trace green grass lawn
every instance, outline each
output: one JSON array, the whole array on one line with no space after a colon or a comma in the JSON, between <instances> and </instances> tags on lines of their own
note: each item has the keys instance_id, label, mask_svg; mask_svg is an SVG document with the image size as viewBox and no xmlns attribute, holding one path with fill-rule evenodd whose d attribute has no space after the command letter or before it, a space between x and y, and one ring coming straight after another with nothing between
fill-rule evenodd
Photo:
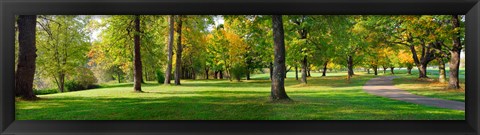
<instances>
[{"instance_id":1,"label":"green grass lawn","mask_svg":"<svg viewBox=\"0 0 480 135\"><path fill-rule=\"evenodd\" d=\"M295 79L294 73L290 72L285 84L288 95L295 102L287 103L275 103L269 102L270 86L270 81L265 79L270 75L266 74L252 75L253 81L231 82L227 80L182 80L182 86L167 86L150 82L142 85L143 93L133 93L133 85L129 83L118 84L96 89L56 94L40 95L41 100L35 101L16 101L16 120L464 120L464 111L452 110L408 103L371 95L363 91L362 87L367 81L375 76L358 73L351 81L347 82L345 76L338 76L346 73L327 74L327 77L320 77L321 73L312 73L312 77L308 78L309 85L301 85Z\"/></svg>"}]
</instances>

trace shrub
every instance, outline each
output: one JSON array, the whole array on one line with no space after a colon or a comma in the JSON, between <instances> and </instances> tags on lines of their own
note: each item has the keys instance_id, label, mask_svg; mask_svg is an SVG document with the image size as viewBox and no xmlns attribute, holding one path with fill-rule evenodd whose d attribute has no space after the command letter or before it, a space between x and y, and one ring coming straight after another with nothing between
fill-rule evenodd
<instances>
[{"instance_id":1,"label":"shrub","mask_svg":"<svg viewBox=\"0 0 480 135\"><path fill-rule=\"evenodd\" d=\"M156 70L156 74L157 82L160 84L164 83L165 79L164 73L160 70Z\"/></svg>"},{"instance_id":2,"label":"shrub","mask_svg":"<svg viewBox=\"0 0 480 135\"><path fill-rule=\"evenodd\" d=\"M64 86L66 91L75 91L82 90L86 89L86 87L82 87L84 86L79 83L73 80L69 80L65 82Z\"/></svg>"},{"instance_id":3,"label":"shrub","mask_svg":"<svg viewBox=\"0 0 480 135\"><path fill-rule=\"evenodd\" d=\"M232 67L230 72L231 72L233 78L234 78L238 81L240 81L241 77L245 76L246 74L246 69L245 67L240 65L237 65Z\"/></svg>"},{"instance_id":4,"label":"shrub","mask_svg":"<svg viewBox=\"0 0 480 135\"><path fill-rule=\"evenodd\" d=\"M58 89L57 89L53 88L55 89L49 89L35 90L33 91L35 95L42 95L51 94L58 93Z\"/></svg>"}]
</instances>

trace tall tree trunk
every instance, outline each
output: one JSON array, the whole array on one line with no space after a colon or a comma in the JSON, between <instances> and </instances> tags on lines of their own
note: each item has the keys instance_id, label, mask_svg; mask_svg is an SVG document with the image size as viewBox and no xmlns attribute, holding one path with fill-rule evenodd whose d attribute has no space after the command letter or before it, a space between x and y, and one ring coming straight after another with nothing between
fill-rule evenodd
<instances>
[{"instance_id":1,"label":"tall tree trunk","mask_svg":"<svg viewBox=\"0 0 480 135\"><path fill-rule=\"evenodd\" d=\"M301 82L305 84L307 83L307 58L308 57L304 56L302 61L301 64L302 68L301 66L301 76L302 74Z\"/></svg>"},{"instance_id":2,"label":"tall tree trunk","mask_svg":"<svg viewBox=\"0 0 480 135\"><path fill-rule=\"evenodd\" d=\"M410 75L411 75L411 71L413 67L414 66L407 66L407 74Z\"/></svg>"},{"instance_id":3,"label":"tall tree trunk","mask_svg":"<svg viewBox=\"0 0 480 135\"><path fill-rule=\"evenodd\" d=\"M219 77L220 79L224 79L223 74L223 70L220 70L219 73L220 76Z\"/></svg>"},{"instance_id":4,"label":"tall tree trunk","mask_svg":"<svg viewBox=\"0 0 480 135\"><path fill-rule=\"evenodd\" d=\"M442 57L441 57L437 59L439 63L439 82L443 83L446 82L446 77L445 66L445 62L444 62Z\"/></svg>"},{"instance_id":5,"label":"tall tree trunk","mask_svg":"<svg viewBox=\"0 0 480 135\"><path fill-rule=\"evenodd\" d=\"M168 48L168 53L167 68L165 74L165 79L164 84L170 84L171 75L172 69L173 49L174 31L174 15L170 15L169 18L169 31Z\"/></svg>"},{"instance_id":6,"label":"tall tree trunk","mask_svg":"<svg viewBox=\"0 0 480 135\"><path fill-rule=\"evenodd\" d=\"M139 15L135 15L135 25L134 44L134 91L139 92L141 92L141 85L143 77L142 76L142 66L140 50L140 17Z\"/></svg>"},{"instance_id":7,"label":"tall tree trunk","mask_svg":"<svg viewBox=\"0 0 480 135\"><path fill-rule=\"evenodd\" d=\"M370 74L370 70L371 69L367 68L367 74Z\"/></svg>"},{"instance_id":8,"label":"tall tree trunk","mask_svg":"<svg viewBox=\"0 0 480 135\"><path fill-rule=\"evenodd\" d=\"M322 76L326 76L327 66L328 65L328 61L325 61L323 67Z\"/></svg>"},{"instance_id":9,"label":"tall tree trunk","mask_svg":"<svg viewBox=\"0 0 480 135\"><path fill-rule=\"evenodd\" d=\"M181 66L182 48L182 42L181 44L182 39L180 38L182 38L181 34L182 30L182 17L183 16L179 15L176 29L177 33L177 47L176 54L176 58L175 81L175 85L181 85L180 81L181 73Z\"/></svg>"},{"instance_id":10,"label":"tall tree trunk","mask_svg":"<svg viewBox=\"0 0 480 135\"><path fill-rule=\"evenodd\" d=\"M58 87L59 85L59 90L61 93L66 91L65 88L65 73L59 73L59 82Z\"/></svg>"},{"instance_id":11,"label":"tall tree trunk","mask_svg":"<svg viewBox=\"0 0 480 135\"><path fill-rule=\"evenodd\" d=\"M118 83L121 83L121 79L120 76L121 76L119 71L118 73L117 71L117 77Z\"/></svg>"},{"instance_id":12,"label":"tall tree trunk","mask_svg":"<svg viewBox=\"0 0 480 135\"><path fill-rule=\"evenodd\" d=\"M298 66L295 66L295 75L297 81L298 79Z\"/></svg>"},{"instance_id":13,"label":"tall tree trunk","mask_svg":"<svg viewBox=\"0 0 480 135\"><path fill-rule=\"evenodd\" d=\"M383 66L382 65L383 69L383 74L386 74L386 71L387 67Z\"/></svg>"},{"instance_id":14,"label":"tall tree trunk","mask_svg":"<svg viewBox=\"0 0 480 135\"><path fill-rule=\"evenodd\" d=\"M250 80L250 70L251 69L247 68L246 73L246 80Z\"/></svg>"},{"instance_id":15,"label":"tall tree trunk","mask_svg":"<svg viewBox=\"0 0 480 135\"><path fill-rule=\"evenodd\" d=\"M453 45L450 51L451 56L449 64L449 83L448 88L454 89L458 89L460 88L459 81L459 74L460 56L461 50L462 48L460 38L460 32L456 32L454 36L453 37ZM454 27L452 28L456 29L460 28L459 15L452 15L452 23Z\"/></svg>"},{"instance_id":16,"label":"tall tree trunk","mask_svg":"<svg viewBox=\"0 0 480 135\"><path fill-rule=\"evenodd\" d=\"M353 60L352 56L349 55L347 61L348 73L348 77L352 77L354 75L353 66Z\"/></svg>"},{"instance_id":17,"label":"tall tree trunk","mask_svg":"<svg viewBox=\"0 0 480 135\"><path fill-rule=\"evenodd\" d=\"M205 68L205 77L208 81L209 77L209 68Z\"/></svg>"},{"instance_id":18,"label":"tall tree trunk","mask_svg":"<svg viewBox=\"0 0 480 135\"><path fill-rule=\"evenodd\" d=\"M373 66L374 74L376 77L378 74L378 66Z\"/></svg>"},{"instance_id":19,"label":"tall tree trunk","mask_svg":"<svg viewBox=\"0 0 480 135\"><path fill-rule=\"evenodd\" d=\"M427 65L426 64L422 64L416 67L419 67L419 78L428 78L427 73Z\"/></svg>"},{"instance_id":20,"label":"tall tree trunk","mask_svg":"<svg viewBox=\"0 0 480 135\"><path fill-rule=\"evenodd\" d=\"M289 100L289 98L286 93L285 90L284 83L285 61L285 52L284 35L282 17L281 15L272 15L272 20L274 39L274 65L271 88L271 99L275 101L276 100Z\"/></svg>"},{"instance_id":21,"label":"tall tree trunk","mask_svg":"<svg viewBox=\"0 0 480 135\"><path fill-rule=\"evenodd\" d=\"M17 23L19 31L18 38L19 45L19 49L17 69L15 75L15 96L19 96L25 100L33 100L37 98L33 91L33 85L36 63L36 56L37 58L36 49L36 19L37 19L36 15L20 15L18 18Z\"/></svg>"},{"instance_id":22,"label":"tall tree trunk","mask_svg":"<svg viewBox=\"0 0 480 135\"><path fill-rule=\"evenodd\" d=\"M214 79L218 79L218 73L219 73L216 69L214 72Z\"/></svg>"},{"instance_id":23,"label":"tall tree trunk","mask_svg":"<svg viewBox=\"0 0 480 135\"><path fill-rule=\"evenodd\" d=\"M307 63L307 77L311 77L311 73L310 72L311 70L309 66L308 65Z\"/></svg>"},{"instance_id":24,"label":"tall tree trunk","mask_svg":"<svg viewBox=\"0 0 480 135\"><path fill-rule=\"evenodd\" d=\"M271 61L269 67L270 76L270 80L272 80L273 72L273 64Z\"/></svg>"},{"instance_id":25,"label":"tall tree trunk","mask_svg":"<svg viewBox=\"0 0 480 135\"><path fill-rule=\"evenodd\" d=\"M391 74L394 75L394 67L390 67Z\"/></svg>"},{"instance_id":26,"label":"tall tree trunk","mask_svg":"<svg viewBox=\"0 0 480 135\"><path fill-rule=\"evenodd\" d=\"M416 49L415 51L415 46L411 45L409 46L412 53L412 56L414 60L415 64L417 67L419 71L419 78L428 78L427 74L427 70L426 70L428 63L434 59L434 51L430 49L431 48L425 46L425 43L422 43L422 49L421 56L420 60L417 56Z\"/></svg>"}]
</instances>

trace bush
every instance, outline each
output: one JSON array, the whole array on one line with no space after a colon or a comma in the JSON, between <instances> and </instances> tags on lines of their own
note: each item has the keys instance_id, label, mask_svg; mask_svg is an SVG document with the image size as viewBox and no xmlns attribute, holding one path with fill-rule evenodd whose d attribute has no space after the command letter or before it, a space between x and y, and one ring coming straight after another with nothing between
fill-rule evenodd
<instances>
[{"instance_id":1,"label":"bush","mask_svg":"<svg viewBox=\"0 0 480 135\"><path fill-rule=\"evenodd\" d=\"M58 89L44 89L40 90L33 90L34 94L37 95L42 95L51 94L58 93Z\"/></svg>"},{"instance_id":2,"label":"bush","mask_svg":"<svg viewBox=\"0 0 480 135\"><path fill-rule=\"evenodd\" d=\"M72 80L69 80L65 82L64 86L66 91L74 91L83 90L87 88L82 86L84 85L81 85L81 84L77 82Z\"/></svg>"},{"instance_id":3,"label":"bush","mask_svg":"<svg viewBox=\"0 0 480 135\"><path fill-rule=\"evenodd\" d=\"M245 67L240 65L237 65L232 67L230 72L231 72L233 78L234 78L238 81L240 81L241 77L245 76L246 74L246 69Z\"/></svg>"},{"instance_id":4,"label":"bush","mask_svg":"<svg viewBox=\"0 0 480 135\"><path fill-rule=\"evenodd\" d=\"M164 83L165 79L164 73L160 70L156 70L156 74L157 82L160 84Z\"/></svg>"}]
</instances>

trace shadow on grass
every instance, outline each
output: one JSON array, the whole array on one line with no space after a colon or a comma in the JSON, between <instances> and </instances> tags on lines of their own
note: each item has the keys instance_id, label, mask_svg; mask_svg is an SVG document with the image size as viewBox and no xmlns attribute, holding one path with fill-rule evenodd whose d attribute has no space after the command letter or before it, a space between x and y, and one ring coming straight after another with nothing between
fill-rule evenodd
<instances>
[{"instance_id":1,"label":"shadow on grass","mask_svg":"<svg viewBox=\"0 0 480 135\"><path fill-rule=\"evenodd\" d=\"M261 93L256 92L257 96L244 96L239 97L225 96L187 96L148 98L114 98L102 97L98 98L82 97L65 97L45 98L39 101L33 102L22 102L17 105L17 118L21 120L277 120L281 119L286 120L343 120L347 119L352 120L364 120L407 119L460 119L464 117L462 113L451 110L441 109L423 106L366 95L350 95L346 94L325 96L296 95L298 92L290 96L295 102L287 104L269 103L268 93Z\"/></svg>"}]
</instances>

